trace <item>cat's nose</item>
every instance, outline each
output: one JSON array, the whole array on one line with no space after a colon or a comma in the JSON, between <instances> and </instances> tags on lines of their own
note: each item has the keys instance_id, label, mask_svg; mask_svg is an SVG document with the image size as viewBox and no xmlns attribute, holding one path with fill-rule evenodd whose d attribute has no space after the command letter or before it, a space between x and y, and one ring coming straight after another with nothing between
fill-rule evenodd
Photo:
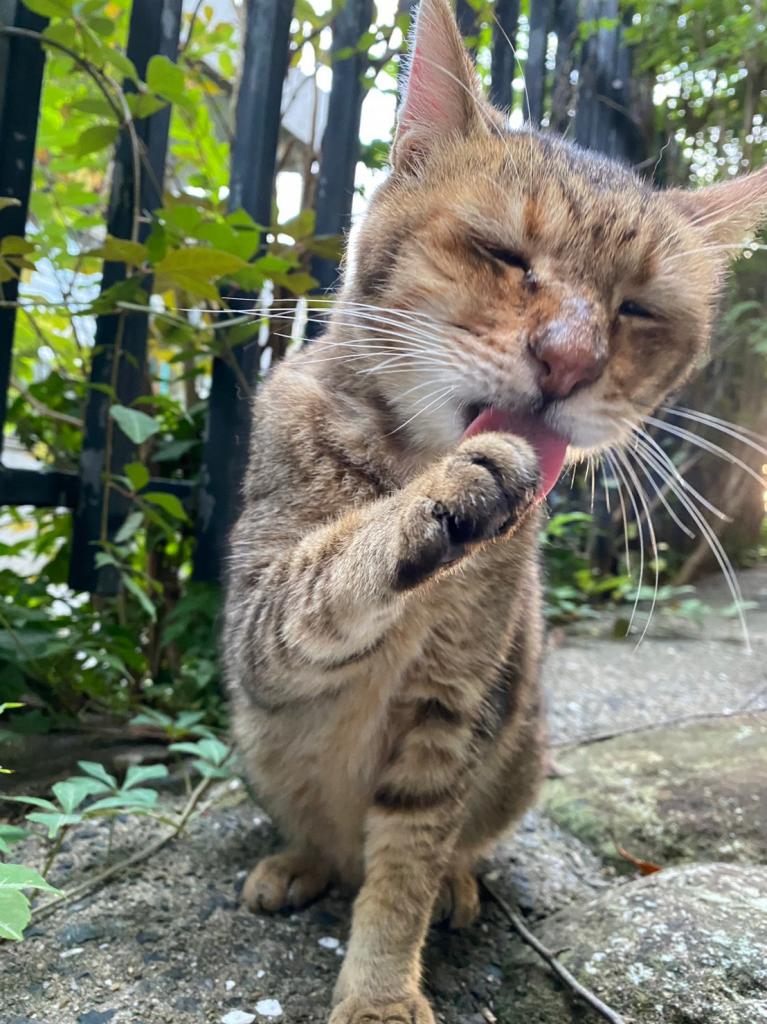
<instances>
[{"instance_id":1,"label":"cat's nose","mask_svg":"<svg viewBox=\"0 0 767 1024\"><path fill-rule=\"evenodd\" d=\"M565 399L578 387L594 382L602 375L607 357L607 349L604 334L596 320L590 303L578 301L571 304L563 304L557 317L546 324L530 341L530 351L538 365L538 381L545 399Z\"/></svg>"}]
</instances>

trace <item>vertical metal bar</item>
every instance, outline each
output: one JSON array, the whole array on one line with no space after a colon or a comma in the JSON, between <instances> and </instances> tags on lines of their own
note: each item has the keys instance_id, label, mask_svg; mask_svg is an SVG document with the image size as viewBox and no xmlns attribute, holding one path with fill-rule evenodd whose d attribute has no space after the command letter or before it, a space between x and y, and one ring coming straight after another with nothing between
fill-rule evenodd
<instances>
[{"instance_id":1,"label":"vertical metal bar","mask_svg":"<svg viewBox=\"0 0 767 1024\"><path fill-rule=\"evenodd\" d=\"M496 22L493 26L491 61L491 74L490 97L492 103L504 111L510 112L513 105L513 81L516 71L515 45L520 11L520 0L497 0L495 11Z\"/></svg>"},{"instance_id":2,"label":"vertical metal bar","mask_svg":"<svg viewBox=\"0 0 767 1024\"><path fill-rule=\"evenodd\" d=\"M125 501L107 491L105 476L120 471L135 450L129 439L109 420L110 395L97 386L114 386L118 403L129 405L146 390L145 366L148 319L142 312L98 317L90 381L91 387L86 408L83 444L80 460L80 494L73 521L73 537L69 584L74 588L106 594L115 593L119 582L112 568L97 569L95 563L98 542L102 535L113 536L125 516ZM130 132L123 130L116 149L108 216L108 232L118 238L131 238L136 216L149 212L161 205L170 116L168 108L134 124L139 150L137 155ZM157 54L176 59L181 21L182 0L133 0L128 38L127 53L143 80L150 57ZM126 278L125 264L108 262L104 266L101 293ZM146 237L150 227L144 218L138 229L139 241ZM124 86L126 92L136 88L128 81Z\"/></svg>"},{"instance_id":3,"label":"vertical metal bar","mask_svg":"<svg viewBox=\"0 0 767 1024\"><path fill-rule=\"evenodd\" d=\"M333 77L328 110L328 121L323 138L316 203L316 231L318 235L336 235L346 230L350 222L356 166L359 152L359 130L362 101L364 97L362 78L367 62L366 54L356 52L357 42L370 25L372 14L372 0L348 0L333 22ZM332 288L337 278L337 265L333 260L314 258L311 271L323 291ZM338 53L353 50L350 56L339 58Z\"/></svg>"},{"instance_id":4,"label":"vertical metal bar","mask_svg":"<svg viewBox=\"0 0 767 1024\"><path fill-rule=\"evenodd\" d=\"M536 126L540 125L543 116L546 79L546 55L548 35L553 19L553 0L530 0L530 31L527 64L525 70L527 88L529 121Z\"/></svg>"},{"instance_id":5,"label":"vertical metal bar","mask_svg":"<svg viewBox=\"0 0 767 1024\"><path fill-rule=\"evenodd\" d=\"M11 198L19 204L0 209L0 238L12 235L24 237L33 172L35 143L45 58L44 50L37 40L2 33L3 28L42 32L48 20L31 12L18 0L0 0L0 198ZM2 306L0 310L0 456L2 452L16 315L15 306ZM0 284L0 297L6 302L15 304L18 294L18 281L14 280Z\"/></svg>"},{"instance_id":6,"label":"vertical metal bar","mask_svg":"<svg viewBox=\"0 0 767 1024\"><path fill-rule=\"evenodd\" d=\"M574 45L576 41L578 24L578 0L558 0L555 13L554 27L557 37L557 46L552 94L550 127L557 132L564 133L569 125L569 112L574 91L571 81L571 77L574 65Z\"/></svg>"},{"instance_id":7,"label":"vertical metal bar","mask_svg":"<svg viewBox=\"0 0 767 1024\"><path fill-rule=\"evenodd\" d=\"M246 17L245 55L236 111L236 129L231 158L230 209L244 208L259 224L266 226L272 222L272 204L282 91L287 67L293 0L249 0ZM249 400L239 383L242 378L255 386L258 371L259 349L255 344L237 346L231 353L229 362L217 357L214 362L198 503L197 538L194 571L196 580L216 581L221 577L222 560L228 532L240 506L240 488L247 459L251 410ZM230 364L233 359L237 364L237 370Z\"/></svg>"}]
</instances>

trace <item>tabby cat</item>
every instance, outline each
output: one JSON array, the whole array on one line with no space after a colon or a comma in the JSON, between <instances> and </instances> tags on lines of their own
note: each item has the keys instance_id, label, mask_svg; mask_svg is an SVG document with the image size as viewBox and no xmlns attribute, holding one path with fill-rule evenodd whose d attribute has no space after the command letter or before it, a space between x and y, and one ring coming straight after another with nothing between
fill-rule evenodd
<instances>
[{"instance_id":1,"label":"tabby cat","mask_svg":"<svg viewBox=\"0 0 767 1024\"><path fill-rule=\"evenodd\" d=\"M256 397L243 511L234 532L223 647L236 737L254 786L285 837L286 849L261 861L248 877L244 896L253 910L296 909L319 895L332 879L358 887L347 954L336 987L330 1024L434 1024L420 985L420 951L432 916L468 926L479 912L474 862L533 802L542 772L545 738L540 695L541 607L538 540L543 500L565 463L624 443L634 425L690 374L706 350L716 295L729 257L767 213L766 171L693 192L656 192L623 166L536 131L513 131L482 96L447 0L423 0L416 21L409 72L388 179L378 190L348 249L343 286L324 337L278 366Z\"/></svg>"}]
</instances>

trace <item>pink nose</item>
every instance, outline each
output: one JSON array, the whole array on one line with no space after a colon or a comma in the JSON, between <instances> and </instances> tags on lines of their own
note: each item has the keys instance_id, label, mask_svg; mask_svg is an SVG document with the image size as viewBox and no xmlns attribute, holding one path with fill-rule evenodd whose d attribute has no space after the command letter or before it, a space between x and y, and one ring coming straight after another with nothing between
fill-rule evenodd
<instances>
[{"instance_id":1,"label":"pink nose","mask_svg":"<svg viewBox=\"0 0 767 1024\"><path fill-rule=\"evenodd\" d=\"M530 350L538 365L538 380L544 397L550 399L563 399L568 397L576 388L597 381L603 372L607 356L606 346L603 333L595 319L592 305L584 300L571 300L563 303L557 318L549 322L530 342Z\"/></svg>"}]
</instances>

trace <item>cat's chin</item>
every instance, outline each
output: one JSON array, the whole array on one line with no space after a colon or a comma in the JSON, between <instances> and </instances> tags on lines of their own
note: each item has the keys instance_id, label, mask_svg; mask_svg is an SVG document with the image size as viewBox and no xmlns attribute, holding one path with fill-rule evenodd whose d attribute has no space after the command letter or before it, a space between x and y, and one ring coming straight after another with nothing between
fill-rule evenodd
<instances>
[{"instance_id":1,"label":"cat's chin","mask_svg":"<svg viewBox=\"0 0 767 1024\"><path fill-rule=\"evenodd\" d=\"M468 425L463 436L470 437L483 432L506 432L522 437L530 443L538 455L542 478L540 497L545 497L555 485L562 471L570 443L570 439L552 429L541 416L519 411L511 412L492 407L486 407L477 412Z\"/></svg>"}]
</instances>

